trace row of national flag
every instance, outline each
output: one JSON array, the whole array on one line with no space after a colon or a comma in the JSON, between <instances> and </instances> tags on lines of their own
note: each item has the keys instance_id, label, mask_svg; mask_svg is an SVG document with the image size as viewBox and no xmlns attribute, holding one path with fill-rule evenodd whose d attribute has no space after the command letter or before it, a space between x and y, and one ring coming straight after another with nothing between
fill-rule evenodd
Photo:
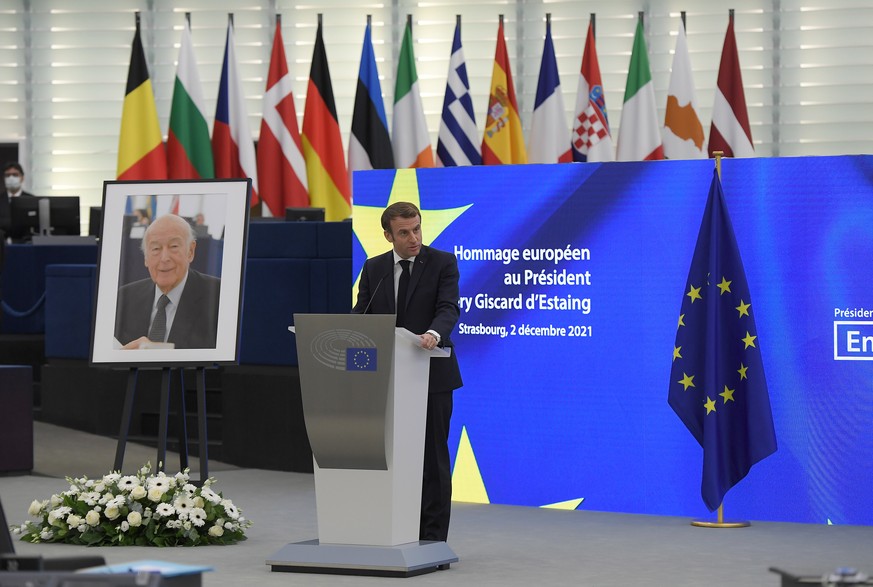
<instances>
[{"instance_id":1,"label":"row of national flag","mask_svg":"<svg viewBox=\"0 0 873 587\"><path fill-rule=\"evenodd\" d=\"M684 26L679 27L663 127L659 122L641 15L636 28L618 137L615 142L609 124L595 43L593 14L588 30L580 73L572 127L567 127L549 15L529 139L526 149L505 38L502 14L499 22L489 101L481 139L477 128L461 39L461 19L457 18L437 144L433 150L425 119L414 56L411 18L407 20L396 71L392 126L390 135L378 76L369 17L364 39L346 164L319 15L301 133L298 129L292 89L292 78L287 65L278 15L263 102L263 115L256 151L249 125L235 51L233 20L229 20L212 133L210 137L189 22L183 27L166 147L163 142L137 20L121 123L117 175L118 179L193 179L250 177L253 183L251 206L259 206L262 215L283 215L286 207L323 206L328 220L340 220L351 216L351 173L356 170L488 164L545 163L704 157L707 152L722 151L728 156L754 156L731 13L722 54L708 147L704 148L704 130L698 115Z\"/></svg>"}]
</instances>

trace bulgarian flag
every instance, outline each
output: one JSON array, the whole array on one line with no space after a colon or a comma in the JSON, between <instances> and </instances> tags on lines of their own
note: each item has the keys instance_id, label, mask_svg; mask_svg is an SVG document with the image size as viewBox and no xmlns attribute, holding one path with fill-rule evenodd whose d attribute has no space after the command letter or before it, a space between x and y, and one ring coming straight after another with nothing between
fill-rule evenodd
<instances>
[{"instance_id":1,"label":"bulgarian flag","mask_svg":"<svg viewBox=\"0 0 873 587\"><path fill-rule=\"evenodd\" d=\"M527 157L511 71L509 58L504 36L503 15L500 15L495 58L492 74L491 89L481 151L483 164L490 165L527 163Z\"/></svg>"},{"instance_id":2,"label":"bulgarian flag","mask_svg":"<svg viewBox=\"0 0 873 587\"><path fill-rule=\"evenodd\" d=\"M622 161L655 160L664 158L654 90L644 36L642 14L640 14L636 30L627 81L617 147L617 160Z\"/></svg>"},{"instance_id":3,"label":"bulgarian flag","mask_svg":"<svg viewBox=\"0 0 873 587\"><path fill-rule=\"evenodd\" d=\"M182 35L170 116L170 124L167 143L168 153L168 178L173 179L201 179L214 177L214 166L208 126L205 117L204 100L192 43L190 22L186 19Z\"/></svg>"},{"instance_id":4,"label":"bulgarian flag","mask_svg":"<svg viewBox=\"0 0 873 587\"><path fill-rule=\"evenodd\" d=\"M155 104L153 91L141 39L140 28L140 14L136 13L136 29L133 41L125 96L123 107L118 149L117 176L118 180L150 180L167 178L167 161Z\"/></svg>"},{"instance_id":5,"label":"bulgarian flag","mask_svg":"<svg viewBox=\"0 0 873 587\"><path fill-rule=\"evenodd\" d=\"M349 178L347 172L342 141L338 123L326 53L322 33L322 17L319 13L317 31L304 110L302 141L311 205L325 209L326 220L331 221L343 220L351 216L351 200Z\"/></svg>"},{"instance_id":6,"label":"bulgarian flag","mask_svg":"<svg viewBox=\"0 0 873 587\"><path fill-rule=\"evenodd\" d=\"M392 125L393 131L392 144L396 168L417 168L434 166L434 159L421 99L413 50L411 16L408 16L397 68Z\"/></svg>"}]
</instances>

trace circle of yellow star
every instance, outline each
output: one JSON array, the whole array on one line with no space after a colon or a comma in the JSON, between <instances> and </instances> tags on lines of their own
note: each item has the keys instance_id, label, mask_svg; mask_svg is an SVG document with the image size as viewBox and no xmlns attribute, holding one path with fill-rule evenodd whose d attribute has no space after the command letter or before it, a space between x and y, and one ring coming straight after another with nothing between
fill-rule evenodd
<instances>
[{"instance_id":1,"label":"circle of yellow star","mask_svg":"<svg viewBox=\"0 0 873 587\"><path fill-rule=\"evenodd\" d=\"M674 347L673 356L673 361L674 361L678 358L682 358L681 354L680 352L682 347L680 346L676 346Z\"/></svg>"},{"instance_id":2,"label":"circle of yellow star","mask_svg":"<svg viewBox=\"0 0 873 587\"><path fill-rule=\"evenodd\" d=\"M744 348L755 347L755 343L754 342L757 337L756 335L751 335L747 330L746 335L743 339L742 339L745 344Z\"/></svg>"},{"instance_id":3,"label":"circle of yellow star","mask_svg":"<svg viewBox=\"0 0 873 587\"><path fill-rule=\"evenodd\" d=\"M684 386L684 390L686 390L690 387L696 387L693 381L694 375L690 376L683 372L683 379L677 382Z\"/></svg>"},{"instance_id":4,"label":"circle of yellow star","mask_svg":"<svg viewBox=\"0 0 873 587\"><path fill-rule=\"evenodd\" d=\"M696 299L702 299L700 293L701 287L696 288L692 285L690 285L690 290L686 295L690 297L692 305Z\"/></svg>"},{"instance_id":5,"label":"circle of yellow star","mask_svg":"<svg viewBox=\"0 0 873 587\"><path fill-rule=\"evenodd\" d=\"M678 325L677 328L683 326L685 326L684 320L685 314L681 314L679 317L678 321Z\"/></svg>"},{"instance_id":6,"label":"circle of yellow star","mask_svg":"<svg viewBox=\"0 0 873 587\"><path fill-rule=\"evenodd\" d=\"M725 404L729 401L735 401L733 395L735 389L729 389L725 384L723 393L718 394L722 397Z\"/></svg>"},{"instance_id":7,"label":"circle of yellow star","mask_svg":"<svg viewBox=\"0 0 873 587\"><path fill-rule=\"evenodd\" d=\"M707 400L704 405L707 411L707 415L711 413L716 411L716 406L715 401L711 398L707 396Z\"/></svg>"},{"instance_id":8,"label":"circle of yellow star","mask_svg":"<svg viewBox=\"0 0 873 587\"><path fill-rule=\"evenodd\" d=\"M739 317L745 316L749 316L748 310L752 304L746 304L741 298L740 305L735 308L739 313Z\"/></svg>"},{"instance_id":9,"label":"circle of yellow star","mask_svg":"<svg viewBox=\"0 0 873 587\"><path fill-rule=\"evenodd\" d=\"M726 293L730 293L730 285L733 281L727 281L725 277L723 276L721 283L717 284L717 286L721 291L721 295Z\"/></svg>"},{"instance_id":10,"label":"circle of yellow star","mask_svg":"<svg viewBox=\"0 0 873 587\"><path fill-rule=\"evenodd\" d=\"M741 380L746 379L747 379L747 371L748 367L741 363L740 369L738 369L738 372Z\"/></svg>"}]
</instances>

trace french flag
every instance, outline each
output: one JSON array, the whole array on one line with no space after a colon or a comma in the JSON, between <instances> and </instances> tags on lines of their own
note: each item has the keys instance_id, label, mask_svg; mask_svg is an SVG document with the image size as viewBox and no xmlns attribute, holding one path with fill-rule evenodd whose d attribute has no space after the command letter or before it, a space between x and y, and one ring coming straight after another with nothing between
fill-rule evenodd
<instances>
[{"instance_id":1,"label":"french flag","mask_svg":"<svg viewBox=\"0 0 873 587\"><path fill-rule=\"evenodd\" d=\"M546 33L532 122L530 144L528 151L529 163L555 163L572 161L571 145L568 139L569 129L566 120L551 30L550 14L546 14Z\"/></svg>"},{"instance_id":2,"label":"french flag","mask_svg":"<svg viewBox=\"0 0 873 587\"><path fill-rule=\"evenodd\" d=\"M233 39L233 23L231 18L228 24L227 37L213 129L212 142L216 178L251 178L252 184L251 207L259 203L256 159L253 139L249 127L244 98L239 77Z\"/></svg>"}]
</instances>

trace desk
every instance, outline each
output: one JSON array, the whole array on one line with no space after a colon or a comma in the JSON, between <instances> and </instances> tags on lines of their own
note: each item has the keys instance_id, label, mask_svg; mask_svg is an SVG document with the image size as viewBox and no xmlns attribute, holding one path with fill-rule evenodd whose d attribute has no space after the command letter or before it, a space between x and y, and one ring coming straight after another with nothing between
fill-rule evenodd
<instances>
[{"instance_id":1,"label":"desk","mask_svg":"<svg viewBox=\"0 0 873 587\"><path fill-rule=\"evenodd\" d=\"M46 290L45 267L51 264L97 264L98 245L47 245L13 244L6 247L6 261L0 277L0 290L2 290L3 302L13 310L20 313L32 311L25 316L14 316L4 312L0 326L0 332L7 334L37 334L45 332L45 311L43 299Z\"/></svg>"}]
</instances>

